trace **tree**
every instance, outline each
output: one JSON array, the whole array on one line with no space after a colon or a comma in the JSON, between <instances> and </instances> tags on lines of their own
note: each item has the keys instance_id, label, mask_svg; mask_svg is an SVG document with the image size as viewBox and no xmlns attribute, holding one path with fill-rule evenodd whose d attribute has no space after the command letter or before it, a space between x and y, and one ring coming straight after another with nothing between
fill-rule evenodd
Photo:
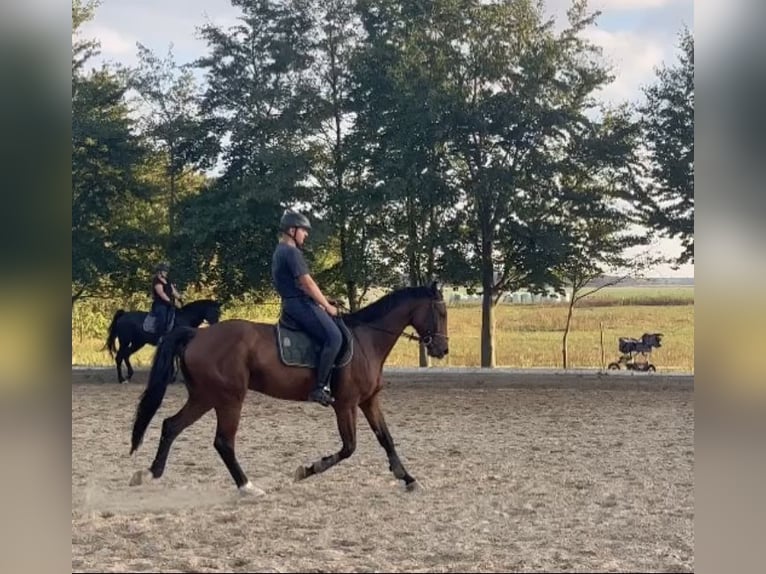
<instances>
[{"instance_id":1,"label":"tree","mask_svg":"<svg viewBox=\"0 0 766 574\"><path fill-rule=\"evenodd\" d=\"M311 190L308 184L310 156L306 139L312 134L311 91L308 74L311 64L311 17L308 3L303 1L232 0L243 12L238 24L225 30L213 24L202 26L201 37L208 42L209 52L195 63L208 76L201 109L221 145L221 176L204 192L209 195L191 200L187 204L204 206L203 216L192 219L184 230L184 241L195 241L196 257L205 252L209 276L229 297L252 291L263 293L271 289L270 265L279 220L283 209L311 199Z\"/></svg>"},{"instance_id":2,"label":"tree","mask_svg":"<svg viewBox=\"0 0 766 574\"><path fill-rule=\"evenodd\" d=\"M430 36L433 26L429 2L408 2L401 4L382 1L362 3L360 9L368 40L357 64L358 90L358 105L360 132L364 134L367 161L374 187L385 199L386 209L381 222L388 232L382 247L386 260L414 285L424 284L435 271L435 255L440 227L438 205L450 201L444 192L441 175L445 133L440 115L444 109L439 100L437 72L433 70L439 52Z\"/></svg>"},{"instance_id":3,"label":"tree","mask_svg":"<svg viewBox=\"0 0 766 574\"><path fill-rule=\"evenodd\" d=\"M694 261L694 39L691 31L685 29L680 35L680 51L677 64L671 67L663 67L656 71L657 82L644 90L647 101L641 109L643 115L645 140L649 153L652 180L645 195L641 199L640 207L645 207L645 221L648 226L670 237L680 237L684 252L675 260L678 265Z\"/></svg>"},{"instance_id":4,"label":"tree","mask_svg":"<svg viewBox=\"0 0 766 574\"><path fill-rule=\"evenodd\" d=\"M81 26L92 19L95 14L95 10L100 4L100 0L73 0L72 5L72 60L73 98L75 94L76 79L80 78L85 64L89 59L98 54L100 43L94 39L83 39L79 37L79 33Z\"/></svg>"},{"instance_id":5,"label":"tree","mask_svg":"<svg viewBox=\"0 0 766 574\"><path fill-rule=\"evenodd\" d=\"M585 1L575 0L568 13L568 27L556 35L552 21L543 21L542 6L525 0L491 3L466 0L446 3L445 11L452 10L443 27L446 45L450 46L452 109L452 171L456 187L462 188L466 211L454 220L452 239L444 259L444 267L482 290L481 366L494 366L494 308L502 293L525 285L540 290L558 281L552 267L560 259L561 245L556 225L562 215L558 187L549 184L560 177L572 129L588 123L587 114L594 106L593 92L610 80L610 73L597 60L599 50L579 35L599 14L587 14Z\"/></svg>"},{"instance_id":6,"label":"tree","mask_svg":"<svg viewBox=\"0 0 766 574\"><path fill-rule=\"evenodd\" d=\"M435 275L449 210L454 207L455 190L446 185L447 154L446 97L442 90L447 71L444 60L444 47L439 44L437 20L432 2L412 2L400 3L380 0L360 3L360 15L368 38L356 66L357 90L358 132L364 140L363 148L372 185L385 209L376 210L380 238L379 251L388 268L413 285L423 285ZM425 347L420 345L420 366L429 365ZM395 276L389 276L393 282L402 281Z\"/></svg>"},{"instance_id":7,"label":"tree","mask_svg":"<svg viewBox=\"0 0 766 574\"><path fill-rule=\"evenodd\" d=\"M129 291L136 286L132 280L135 270L124 260L125 250L136 246L137 236L130 232L130 225L119 217L119 212L130 198L147 197L149 188L139 176L148 159L147 150L134 132L134 124L125 101L126 86L115 73L106 68L85 73L84 67L89 58L98 53L98 43L92 40L80 40L79 27L91 18L97 4L93 3L73 2L72 100L72 305L81 297L107 291Z\"/></svg>"},{"instance_id":8,"label":"tree","mask_svg":"<svg viewBox=\"0 0 766 574\"><path fill-rule=\"evenodd\" d=\"M561 285L569 288L570 296L566 321L562 338L562 367L568 369L568 340L574 308L579 301L606 287L615 285L629 277L638 275L659 261L647 254L634 255L629 251L648 246L651 241L651 234L639 230L631 233L639 219L634 215L630 201L640 190L640 124L632 119L627 106L603 113L602 118L575 130L566 154L565 169L560 180L560 199L563 217L559 226L562 248L561 259L553 266ZM599 286L590 287L596 279L602 279Z\"/></svg>"},{"instance_id":9,"label":"tree","mask_svg":"<svg viewBox=\"0 0 766 574\"><path fill-rule=\"evenodd\" d=\"M138 42L138 68L128 71L129 85L136 93L140 111L139 123L142 133L165 157L165 172L167 183L167 217L168 239L167 248L172 241L176 226L176 205L180 181L195 169L212 167L211 162L217 151L217 140L209 133L208 128L200 114L198 90L190 65L177 65L170 46L166 57L162 59Z\"/></svg>"},{"instance_id":10,"label":"tree","mask_svg":"<svg viewBox=\"0 0 766 574\"><path fill-rule=\"evenodd\" d=\"M317 120L313 138L312 175L316 183L313 205L322 217L326 247L335 254L327 253L327 268L317 273L319 280L330 289L345 292L351 311L358 308L373 281L380 280L381 262L373 246L376 236L375 214L380 208L380 194L369 186L365 176L361 150L364 145L357 131L355 104L353 62L362 41L359 25L352 0L333 0L318 4L315 36L317 40L313 47L315 70L313 104Z\"/></svg>"}]
</instances>

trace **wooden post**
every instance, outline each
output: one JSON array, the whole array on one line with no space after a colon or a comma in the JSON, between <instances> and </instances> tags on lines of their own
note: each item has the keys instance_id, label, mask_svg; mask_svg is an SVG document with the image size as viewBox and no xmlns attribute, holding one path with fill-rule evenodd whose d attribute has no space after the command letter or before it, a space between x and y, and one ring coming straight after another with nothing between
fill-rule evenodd
<instances>
[{"instance_id":1,"label":"wooden post","mask_svg":"<svg viewBox=\"0 0 766 574\"><path fill-rule=\"evenodd\" d=\"M601 369L604 370L605 366L605 352L604 347L603 326L603 322L600 322L600 337L601 359Z\"/></svg>"}]
</instances>

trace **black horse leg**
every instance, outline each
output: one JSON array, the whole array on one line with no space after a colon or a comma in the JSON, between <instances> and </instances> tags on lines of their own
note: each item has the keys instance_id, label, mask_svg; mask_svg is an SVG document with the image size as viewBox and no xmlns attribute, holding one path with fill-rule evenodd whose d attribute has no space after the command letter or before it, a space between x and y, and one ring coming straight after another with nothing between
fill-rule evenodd
<instances>
[{"instance_id":1,"label":"black horse leg","mask_svg":"<svg viewBox=\"0 0 766 574\"><path fill-rule=\"evenodd\" d=\"M235 438L239 423L241 414L242 403L233 403L216 407L217 425L214 447L226 466L239 490L244 493L254 493L258 490L251 483L242 469L236 457L235 450Z\"/></svg>"},{"instance_id":2,"label":"black horse leg","mask_svg":"<svg viewBox=\"0 0 766 574\"><path fill-rule=\"evenodd\" d=\"M131 380L134 373L134 370L129 360L130 355L134 354L140 350L145 344L143 341L138 343L131 343L130 347L125 357L125 363L127 367L127 381Z\"/></svg>"},{"instance_id":3,"label":"black horse leg","mask_svg":"<svg viewBox=\"0 0 766 574\"><path fill-rule=\"evenodd\" d=\"M129 344L124 343L123 339L119 339L120 346L115 356L116 368L117 369L118 381L121 385L125 380L122 373L121 363L126 359L126 356L129 352Z\"/></svg>"},{"instance_id":4,"label":"black horse leg","mask_svg":"<svg viewBox=\"0 0 766 574\"><path fill-rule=\"evenodd\" d=\"M339 431L342 441L342 447L338 452L324 457L308 466L301 465L297 470L295 476L295 480L302 480L314 475L322 473L352 455L356 447L356 420L357 414L355 405L347 406L349 405L341 406L333 405L336 413L336 418Z\"/></svg>"},{"instance_id":5,"label":"black horse leg","mask_svg":"<svg viewBox=\"0 0 766 574\"><path fill-rule=\"evenodd\" d=\"M363 412L379 442L386 452L389 462L389 468L397 479L403 480L406 487L409 491L417 487L417 481L406 471L396 451L393 440L388 429L381 409L378 395L376 394L365 402L359 405Z\"/></svg>"},{"instance_id":6,"label":"black horse leg","mask_svg":"<svg viewBox=\"0 0 766 574\"><path fill-rule=\"evenodd\" d=\"M173 442L183 430L195 422L210 410L210 406L195 401L190 397L182 408L173 416L166 418L163 422L161 436L156 455L151 466L148 471L137 471L130 480L130 486L140 485L145 479L151 478L158 479L163 475L170 449Z\"/></svg>"}]
</instances>

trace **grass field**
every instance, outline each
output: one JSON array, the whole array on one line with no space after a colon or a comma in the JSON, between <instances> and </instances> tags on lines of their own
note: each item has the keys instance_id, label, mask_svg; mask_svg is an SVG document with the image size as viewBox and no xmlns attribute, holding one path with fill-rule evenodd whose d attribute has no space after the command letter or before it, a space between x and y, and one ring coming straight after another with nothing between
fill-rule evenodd
<instances>
[{"instance_id":1,"label":"grass field","mask_svg":"<svg viewBox=\"0 0 766 574\"><path fill-rule=\"evenodd\" d=\"M645 332L660 332L664 334L663 347L654 350L651 360L659 371L694 372L694 292L692 287L615 287L604 289L581 302L574 313L569 340L570 368L598 368L618 359L617 341L620 336L638 337ZM528 305L501 305L495 308L495 347L497 366L526 368L535 367L561 368L561 343L567 310L564 304ZM148 309L146 302L129 301L122 304L104 301L78 304L73 312L72 339L72 365L114 365L111 357L103 348L109 322L116 308ZM478 304L463 304L449 307L450 353L444 360L432 362L436 366L480 366L480 343L481 309ZM242 318L259 321L274 322L279 311L276 305L258 306L242 304L224 308L223 318ZM418 366L418 346L403 337L395 346L387 362L389 366ZM150 364L155 347L147 346L130 358L134 366L146 366ZM600 328L603 323L604 359L603 365Z\"/></svg>"}]
</instances>

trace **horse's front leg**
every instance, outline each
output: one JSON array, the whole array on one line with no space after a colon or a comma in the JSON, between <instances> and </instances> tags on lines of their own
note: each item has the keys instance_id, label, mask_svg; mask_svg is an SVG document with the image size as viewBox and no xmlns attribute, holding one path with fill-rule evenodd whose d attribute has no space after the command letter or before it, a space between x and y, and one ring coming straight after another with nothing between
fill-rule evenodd
<instances>
[{"instance_id":1,"label":"horse's front leg","mask_svg":"<svg viewBox=\"0 0 766 574\"><path fill-rule=\"evenodd\" d=\"M342 448L336 453L323 457L309 466L300 465L294 476L296 481L302 480L314 475L322 473L352 455L356 447L356 405L338 405L337 403L333 405L335 410L338 428L342 441Z\"/></svg>"},{"instance_id":2,"label":"horse's front leg","mask_svg":"<svg viewBox=\"0 0 766 574\"><path fill-rule=\"evenodd\" d=\"M117 371L118 383L122 384L125 380L123 376L121 367L122 359L122 349L121 347L115 355L116 371Z\"/></svg>"},{"instance_id":3,"label":"horse's front leg","mask_svg":"<svg viewBox=\"0 0 766 574\"><path fill-rule=\"evenodd\" d=\"M126 342L119 338L120 345L115 357L116 368L118 377L118 383L123 384L127 379L123 376L122 367L122 363L125 362L127 364L127 357L130 353L129 349L130 341ZM129 381L130 376L128 376Z\"/></svg>"},{"instance_id":4,"label":"horse's front leg","mask_svg":"<svg viewBox=\"0 0 766 574\"><path fill-rule=\"evenodd\" d=\"M418 483L405 469L396 451L393 440L385 422L383 414L380 405L378 394L375 395L360 405L363 412L379 442L386 452L389 462L389 468L397 479L404 481L405 487L409 490L417 489Z\"/></svg>"},{"instance_id":5,"label":"horse's front leg","mask_svg":"<svg viewBox=\"0 0 766 574\"><path fill-rule=\"evenodd\" d=\"M124 358L124 361L127 367L127 381L131 380L134 374L134 370L130 362L130 355L134 354L140 350L144 345L143 341L136 344L132 342Z\"/></svg>"}]
</instances>

